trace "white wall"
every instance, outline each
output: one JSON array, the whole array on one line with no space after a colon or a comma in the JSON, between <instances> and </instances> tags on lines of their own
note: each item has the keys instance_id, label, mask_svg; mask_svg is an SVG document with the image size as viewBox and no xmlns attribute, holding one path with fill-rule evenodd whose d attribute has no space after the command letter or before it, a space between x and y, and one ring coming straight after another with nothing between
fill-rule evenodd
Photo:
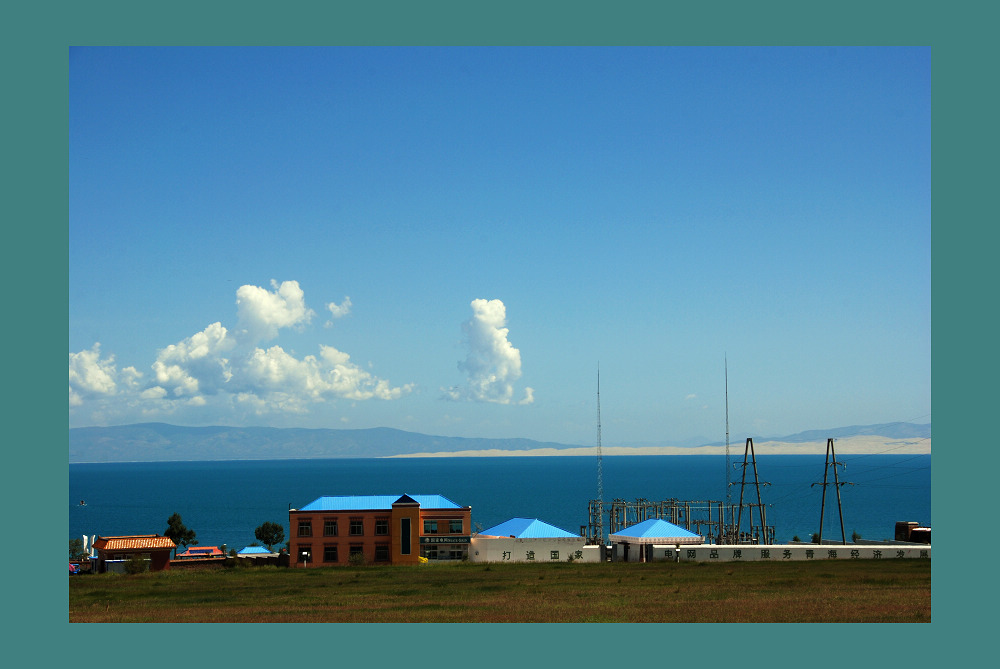
<instances>
[{"instance_id":1,"label":"white wall","mask_svg":"<svg viewBox=\"0 0 1000 669\"><path fill-rule=\"evenodd\" d=\"M681 546L679 550L675 547L654 547L657 556L673 551L675 555L658 559L676 559L696 562L769 561L836 560L867 559L931 559L931 546L873 545L797 545L709 545Z\"/></svg>"},{"instance_id":2,"label":"white wall","mask_svg":"<svg viewBox=\"0 0 1000 669\"><path fill-rule=\"evenodd\" d=\"M587 546L583 537L516 539L518 538L490 538L479 536L473 536L470 543L469 554L469 561L481 562L568 562L572 555L573 561L600 562L600 546Z\"/></svg>"}]
</instances>

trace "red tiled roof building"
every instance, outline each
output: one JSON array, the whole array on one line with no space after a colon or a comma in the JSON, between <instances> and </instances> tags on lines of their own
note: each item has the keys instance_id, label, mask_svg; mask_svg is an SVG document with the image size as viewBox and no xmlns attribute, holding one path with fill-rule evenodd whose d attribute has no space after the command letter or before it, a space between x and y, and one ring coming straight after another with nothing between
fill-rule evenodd
<instances>
[{"instance_id":1,"label":"red tiled roof building","mask_svg":"<svg viewBox=\"0 0 1000 669\"><path fill-rule=\"evenodd\" d=\"M175 554L175 559L219 558L226 556L219 546L192 546L183 552Z\"/></svg>"},{"instance_id":2,"label":"red tiled roof building","mask_svg":"<svg viewBox=\"0 0 1000 669\"><path fill-rule=\"evenodd\" d=\"M108 563L121 563L137 554L143 558L149 560L149 571L156 571L169 569L170 555L176 546L169 537L153 534L152 535L100 536L92 543L98 555L96 569L99 574L108 571Z\"/></svg>"}]
</instances>

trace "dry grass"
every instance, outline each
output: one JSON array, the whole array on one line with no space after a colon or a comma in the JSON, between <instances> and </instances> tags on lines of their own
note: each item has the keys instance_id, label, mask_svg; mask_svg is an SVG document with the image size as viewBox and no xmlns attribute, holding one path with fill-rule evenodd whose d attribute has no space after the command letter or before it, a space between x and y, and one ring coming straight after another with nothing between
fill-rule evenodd
<instances>
[{"instance_id":1,"label":"dry grass","mask_svg":"<svg viewBox=\"0 0 1000 669\"><path fill-rule=\"evenodd\" d=\"M783 563L645 564L472 564L408 567L337 567L303 570L268 567L188 572L179 570L133 576L99 575L75 576L69 579L69 622L494 622L931 622L931 562L920 560L888 561L828 561Z\"/></svg>"}]
</instances>

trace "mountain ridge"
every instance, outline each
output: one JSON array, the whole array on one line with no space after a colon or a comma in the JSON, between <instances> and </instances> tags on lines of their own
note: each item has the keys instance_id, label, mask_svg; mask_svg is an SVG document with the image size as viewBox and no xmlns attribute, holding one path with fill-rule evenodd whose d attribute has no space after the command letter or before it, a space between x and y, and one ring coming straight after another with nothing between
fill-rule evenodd
<instances>
[{"instance_id":1,"label":"mountain ridge","mask_svg":"<svg viewBox=\"0 0 1000 669\"><path fill-rule=\"evenodd\" d=\"M207 426L195 427L179 426L166 423L140 423L120 426L69 428L69 463L74 464L91 463L334 458L372 458L434 453L481 451L527 452L542 449L564 450L590 448L595 446L544 442L523 438L500 439L435 436L384 427L356 429ZM930 424L922 425L899 422L806 431L779 438L752 438L756 441L777 441L794 444L857 436L875 435L893 439L930 438ZM720 446L726 442L715 442L704 446Z\"/></svg>"}]
</instances>

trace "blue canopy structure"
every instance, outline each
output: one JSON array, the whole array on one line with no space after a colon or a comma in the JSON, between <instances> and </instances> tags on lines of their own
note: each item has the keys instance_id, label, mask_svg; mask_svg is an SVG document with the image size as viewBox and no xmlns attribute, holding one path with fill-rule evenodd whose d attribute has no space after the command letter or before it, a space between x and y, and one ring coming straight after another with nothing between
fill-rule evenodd
<instances>
[{"instance_id":1,"label":"blue canopy structure","mask_svg":"<svg viewBox=\"0 0 1000 669\"><path fill-rule=\"evenodd\" d=\"M699 544L704 543L704 537L661 519L649 519L623 529L609 536L610 542L624 542L636 544Z\"/></svg>"},{"instance_id":2,"label":"blue canopy structure","mask_svg":"<svg viewBox=\"0 0 1000 669\"><path fill-rule=\"evenodd\" d=\"M480 532L480 536L508 537L521 538L580 538L580 535L566 531L537 519L514 518L505 522Z\"/></svg>"}]
</instances>

